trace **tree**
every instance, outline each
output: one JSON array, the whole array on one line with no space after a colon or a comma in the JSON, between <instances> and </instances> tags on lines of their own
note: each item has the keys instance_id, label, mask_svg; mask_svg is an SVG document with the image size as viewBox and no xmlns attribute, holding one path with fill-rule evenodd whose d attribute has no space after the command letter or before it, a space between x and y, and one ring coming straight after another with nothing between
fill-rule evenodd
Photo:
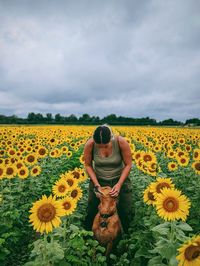
<instances>
[{"instance_id":1,"label":"tree","mask_svg":"<svg viewBox=\"0 0 200 266\"><path fill-rule=\"evenodd\" d=\"M64 117L59 114L56 114L55 117L55 122L60 123L65 121Z\"/></svg>"},{"instance_id":2,"label":"tree","mask_svg":"<svg viewBox=\"0 0 200 266\"><path fill-rule=\"evenodd\" d=\"M91 118L89 114L83 114L79 119L80 122L87 122L85 123L90 122L91 122Z\"/></svg>"},{"instance_id":3,"label":"tree","mask_svg":"<svg viewBox=\"0 0 200 266\"><path fill-rule=\"evenodd\" d=\"M46 121L48 122L52 122L53 120L52 114L51 113L47 113L46 116Z\"/></svg>"}]
</instances>

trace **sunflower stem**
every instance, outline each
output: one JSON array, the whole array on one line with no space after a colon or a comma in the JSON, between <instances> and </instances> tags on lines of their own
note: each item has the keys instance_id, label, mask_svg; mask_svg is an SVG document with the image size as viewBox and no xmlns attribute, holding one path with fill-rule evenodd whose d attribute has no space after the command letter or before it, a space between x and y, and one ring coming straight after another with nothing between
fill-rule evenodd
<instances>
[{"instance_id":1,"label":"sunflower stem","mask_svg":"<svg viewBox=\"0 0 200 266\"><path fill-rule=\"evenodd\" d=\"M67 222L67 217L65 217L64 222L64 244L65 246L66 238L66 234L67 224L68 220Z\"/></svg>"},{"instance_id":2,"label":"sunflower stem","mask_svg":"<svg viewBox=\"0 0 200 266\"><path fill-rule=\"evenodd\" d=\"M51 244L54 245L54 238L53 234L50 235L51 239Z\"/></svg>"},{"instance_id":3,"label":"sunflower stem","mask_svg":"<svg viewBox=\"0 0 200 266\"><path fill-rule=\"evenodd\" d=\"M49 265L46 263L48 263L47 258L47 235L48 234L44 233L44 250L43 257L45 265Z\"/></svg>"},{"instance_id":4,"label":"sunflower stem","mask_svg":"<svg viewBox=\"0 0 200 266\"><path fill-rule=\"evenodd\" d=\"M171 231L170 229L170 239L171 243L174 243L174 235L175 231L174 228L175 230L174 226L174 222L172 221L171 221L170 225L171 229L170 227Z\"/></svg>"}]
</instances>

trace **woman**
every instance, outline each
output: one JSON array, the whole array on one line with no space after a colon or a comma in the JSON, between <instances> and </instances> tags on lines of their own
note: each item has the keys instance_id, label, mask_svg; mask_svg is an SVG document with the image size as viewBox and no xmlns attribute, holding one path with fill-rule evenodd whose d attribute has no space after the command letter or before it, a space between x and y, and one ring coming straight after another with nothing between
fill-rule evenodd
<instances>
[{"instance_id":1,"label":"woman","mask_svg":"<svg viewBox=\"0 0 200 266\"><path fill-rule=\"evenodd\" d=\"M108 125L103 125L96 128L93 134L93 138L90 138L86 143L84 148L84 152L85 168L90 178L88 203L87 212L85 222L85 226L87 230L91 230L94 218L98 211L99 200L96 196L93 189L102 186L111 186L112 188L110 195L113 197L119 197L117 208L124 232L128 234L128 229L130 221L133 217L132 202L132 191L131 182L128 176L130 172L132 165L132 159L131 150L129 145L127 141L122 137L113 135L111 130Z\"/></svg>"}]
</instances>

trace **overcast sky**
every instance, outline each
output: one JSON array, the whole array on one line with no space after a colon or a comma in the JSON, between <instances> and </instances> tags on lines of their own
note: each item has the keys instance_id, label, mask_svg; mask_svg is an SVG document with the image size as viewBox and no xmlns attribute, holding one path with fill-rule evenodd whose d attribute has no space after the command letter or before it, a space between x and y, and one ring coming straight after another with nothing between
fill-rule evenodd
<instances>
[{"instance_id":1,"label":"overcast sky","mask_svg":"<svg viewBox=\"0 0 200 266\"><path fill-rule=\"evenodd\" d=\"M26 117L29 112L41 113L45 115L47 113L67 115L73 114L80 116L85 113L102 117L112 113L119 115L131 117L150 117L159 120L170 118L183 121L189 118L200 117L200 0L171 0L165 1L137 0L87 0L54 0L0 0L0 114L9 115L15 114L20 117Z\"/></svg>"}]
</instances>

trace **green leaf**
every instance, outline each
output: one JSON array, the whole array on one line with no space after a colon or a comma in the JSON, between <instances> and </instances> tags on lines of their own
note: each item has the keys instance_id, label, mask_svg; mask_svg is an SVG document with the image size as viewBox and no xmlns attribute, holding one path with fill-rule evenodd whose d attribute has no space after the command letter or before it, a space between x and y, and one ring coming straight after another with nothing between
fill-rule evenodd
<instances>
[{"instance_id":1,"label":"green leaf","mask_svg":"<svg viewBox=\"0 0 200 266\"><path fill-rule=\"evenodd\" d=\"M70 229L74 232L79 232L80 231L79 227L75 226L77 225L71 224L70 225Z\"/></svg>"},{"instance_id":2,"label":"green leaf","mask_svg":"<svg viewBox=\"0 0 200 266\"><path fill-rule=\"evenodd\" d=\"M158 249L160 249L160 253L163 258L169 259L176 254L176 250L177 251L175 246L170 242L168 242L168 243L160 248Z\"/></svg>"},{"instance_id":3,"label":"green leaf","mask_svg":"<svg viewBox=\"0 0 200 266\"><path fill-rule=\"evenodd\" d=\"M166 222L164 223L163 223L152 228L151 230L154 232L156 232L160 234L161 235L168 235L170 230L169 229L169 224L171 223Z\"/></svg>"},{"instance_id":4,"label":"green leaf","mask_svg":"<svg viewBox=\"0 0 200 266\"><path fill-rule=\"evenodd\" d=\"M178 261L176 260L176 256L175 255L171 257L169 261L169 266L177 266L178 265Z\"/></svg>"},{"instance_id":5,"label":"green leaf","mask_svg":"<svg viewBox=\"0 0 200 266\"><path fill-rule=\"evenodd\" d=\"M162 262L162 257L161 256L158 256L151 258L148 262L147 266L155 266L157 264L161 264Z\"/></svg>"},{"instance_id":6,"label":"green leaf","mask_svg":"<svg viewBox=\"0 0 200 266\"><path fill-rule=\"evenodd\" d=\"M179 228L184 231L193 231L193 228L188 224L184 222L180 222L177 226Z\"/></svg>"}]
</instances>

